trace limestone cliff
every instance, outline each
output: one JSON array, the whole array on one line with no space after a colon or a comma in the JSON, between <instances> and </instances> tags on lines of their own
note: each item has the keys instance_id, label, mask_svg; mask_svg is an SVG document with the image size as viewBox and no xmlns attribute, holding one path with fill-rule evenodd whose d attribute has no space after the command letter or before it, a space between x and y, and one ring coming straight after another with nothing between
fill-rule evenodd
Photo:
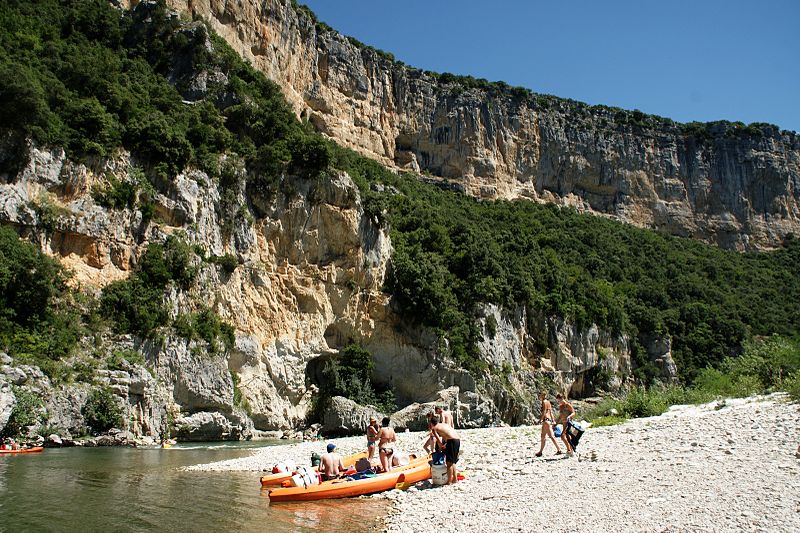
<instances>
[{"instance_id":1,"label":"limestone cliff","mask_svg":"<svg viewBox=\"0 0 800 533\"><path fill-rule=\"evenodd\" d=\"M592 328L584 332L560 320L528 316L524 307L511 312L489 305L481 322L487 331L479 350L489 370L481 375L471 374L444 355L436 335L403 322L382 289L392 247L384 230L362 210L359 191L347 174L310 180L285 175L274 192L262 196L257 215L248 207L236 217L229 235L224 234L219 186L199 170L182 173L156 193L156 219L144 222L136 209L108 209L97 204L91 191L111 174L123 181L130 180L131 163L127 154L86 165L69 161L62 150L29 146L25 165L18 173L0 175L0 222L11 225L74 272L72 283L92 293L111 282L128 276L149 243L161 241L175 233L211 254L232 253L240 263L231 273L197 259L200 270L196 284L186 292L175 287L167 295L172 317L206 303L236 328L235 347L225 355L208 355L195 349L193 342L171 335L156 343L126 336L87 340L81 351L128 349L143 353L147 367L131 364L120 370L99 372L95 381L109 385L125 405L129 431L156 436L170 423L183 439L238 439L254 435L253 430L280 431L303 426L314 390L314 375L323 363L349 342L357 341L374 356L374 380L392 386L400 406L437 400L451 403L464 425L532 422L537 404L532 393L538 386L587 394L587 372L604 371L603 382L611 389L621 388L630 375L630 352L626 338L612 336ZM39 369L15 365L6 357L0 369L4 413L14 404L7 384L26 386L47 400L48 424L74 434L82 426L81 405L86 401L88 384L53 387ZM234 377L249 409L249 414L234 405ZM495 327L485 325L490 315Z\"/></svg>"},{"instance_id":2,"label":"limestone cliff","mask_svg":"<svg viewBox=\"0 0 800 533\"><path fill-rule=\"evenodd\" d=\"M183 439L239 439L265 431L287 430L304 425L320 368L349 342L358 342L374 356L374 380L392 387L400 407L434 401L450 403L462 426L533 422L537 406L533 394L537 388L560 389L583 395L599 383L613 390L626 386L632 369L629 339L590 327L586 330L526 308L506 309L486 305L480 320L484 335L478 351L487 370L470 373L447 356L446 339L403 321L382 289L393 249L385 228L364 211L360 191L345 172L309 179L284 173L273 187L249 192L245 166L232 155L224 161L234 172L225 186L202 171L186 168L175 176L152 178L153 219L136 207L104 207L95 193L111 182L136 183L137 162L123 149L109 157L72 161L60 146L39 146L13 132L5 132L0 141L0 220L73 271L72 284L93 295L112 282L129 277L148 246L178 234L200 252L191 258L199 273L190 288L171 286L166 295L170 319L206 305L235 327L235 345L225 353L211 353L167 330L158 341L105 332L85 338L70 363L81 363L90 354L128 350L144 355L144 364L126 362L120 369L101 369L88 382L53 385L41 370L4 356L0 360L0 420L7 418L16 400L13 386L25 387L46 401L47 425L75 434L84 426L81 410L92 384L107 384L125 407L126 427L134 434L157 435L170 424ZM499 107L467 120L467 104L494 106L497 101L479 104L480 93L445 96L430 76L405 69L406 82L416 75L419 83L402 106L411 107L418 91L429 91L428 108L436 116L444 102L471 124L494 124L491 134L510 150L519 143L493 121L502 120L541 146L544 119L528 107L526 118ZM359 147L391 163L429 153L419 162L445 176L459 176L459 157L449 151L448 142L460 145L465 162L478 147L470 140L477 130L430 133L443 141L426 149L407 123L408 137L396 142L408 148L403 155L394 142ZM522 168L527 151L498 165L488 161L464 183L491 196L520 193L498 177L494 193L485 187L486 168ZM318 37L338 42L347 62L327 64L331 72L361 58L364 65L396 67L369 51L363 53L330 31ZM308 35L315 27L284 4L265 2L266 22L284 21L290 34L301 24ZM654 338L646 349L668 378L675 375L668 342ZM205 6L231 24L246 11L247 3ZM385 113L386 127L375 124L358 126L364 134L390 131L400 114ZM373 77L353 78L352 97L358 99L373 82ZM202 83L187 83L186 106L204 97ZM202 258L225 254L236 258L230 271ZM388 106L403 85L387 77L384 95ZM329 115L316 108L309 117L325 130ZM182 73L196 81L208 73ZM307 50L299 39L292 50ZM451 121L449 111L435 120ZM197 23L186 23L184 30L193 31ZM230 27L221 27L234 42ZM340 71L340 81L353 72Z\"/></svg>"},{"instance_id":3,"label":"limestone cliff","mask_svg":"<svg viewBox=\"0 0 800 533\"><path fill-rule=\"evenodd\" d=\"M575 206L580 210L615 217L623 221L742 250L773 248L789 233L800 234L800 136L766 125L741 126L736 124L682 125L657 117L533 94L501 84L475 83L407 67L318 23L287 0L238 0L168 0L175 8L203 17L241 54L281 86L297 113L338 142L391 166L432 173L473 195L486 198L526 198Z\"/></svg>"}]
</instances>

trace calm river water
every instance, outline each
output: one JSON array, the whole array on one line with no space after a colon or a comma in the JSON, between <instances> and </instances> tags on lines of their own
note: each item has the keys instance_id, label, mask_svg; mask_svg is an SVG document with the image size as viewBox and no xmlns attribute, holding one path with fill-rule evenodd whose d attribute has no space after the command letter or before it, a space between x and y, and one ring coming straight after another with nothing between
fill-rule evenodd
<instances>
[{"instance_id":1,"label":"calm river water","mask_svg":"<svg viewBox=\"0 0 800 533\"><path fill-rule=\"evenodd\" d=\"M260 491L259 473L182 471L179 467L245 456L252 452L253 444L179 446L168 449L97 448L47 449L41 454L0 457L0 532L40 531L113 532L142 531L160 531L172 533L192 531L280 532L297 531L364 531L376 525L375 518L386 512L387 504L384 500L354 499L271 505L266 494Z\"/></svg>"}]
</instances>

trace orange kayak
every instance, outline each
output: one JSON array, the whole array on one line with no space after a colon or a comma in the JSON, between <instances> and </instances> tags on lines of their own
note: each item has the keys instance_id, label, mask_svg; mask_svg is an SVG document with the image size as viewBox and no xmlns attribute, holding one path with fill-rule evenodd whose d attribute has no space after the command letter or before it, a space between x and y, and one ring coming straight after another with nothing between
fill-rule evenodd
<instances>
[{"instance_id":1,"label":"orange kayak","mask_svg":"<svg viewBox=\"0 0 800 533\"><path fill-rule=\"evenodd\" d=\"M12 450L0 449L0 454L12 454L33 453L40 453L45 449L42 447L32 447L32 448Z\"/></svg>"},{"instance_id":2,"label":"orange kayak","mask_svg":"<svg viewBox=\"0 0 800 533\"><path fill-rule=\"evenodd\" d=\"M398 467L389 472L371 477L358 480L346 480L346 479L327 481L320 484L306 487L297 487L283 488L272 490L269 494L271 502L305 501L341 498L372 494L388 490L394 489L398 483L414 483L431 478L431 468L428 462L429 458L425 457L414 461L402 467Z\"/></svg>"},{"instance_id":3,"label":"orange kayak","mask_svg":"<svg viewBox=\"0 0 800 533\"><path fill-rule=\"evenodd\" d=\"M260 479L262 487L273 486L280 486L285 481L289 480L292 476L294 472L282 472L280 473L270 474L262 476ZM368 454L364 451L348 456L342 457L343 466L348 467L353 466L360 458L366 458ZM318 467L314 467L313 470L317 471Z\"/></svg>"}]
</instances>

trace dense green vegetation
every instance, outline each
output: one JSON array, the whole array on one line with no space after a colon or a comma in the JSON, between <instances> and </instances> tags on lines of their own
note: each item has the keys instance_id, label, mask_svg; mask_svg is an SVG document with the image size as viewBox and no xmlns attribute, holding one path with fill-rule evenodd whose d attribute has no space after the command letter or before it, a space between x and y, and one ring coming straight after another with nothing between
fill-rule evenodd
<instances>
[{"instance_id":1,"label":"dense green vegetation","mask_svg":"<svg viewBox=\"0 0 800 533\"><path fill-rule=\"evenodd\" d=\"M666 387L635 388L623 399L608 397L589 410L579 413L580 417L590 421L596 426L619 424L630 418L656 416L667 410L671 405L704 403L727 398L747 397L751 395L777 391L787 391L793 400L800 400L800 339L792 340L777 336L746 342L743 356L725 358L717 368L703 368L690 386L677 385Z\"/></svg>"},{"instance_id":2,"label":"dense green vegetation","mask_svg":"<svg viewBox=\"0 0 800 533\"><path fill-rule=\"evenodd\" d=\"M570 209L524 202L482 202L403 178L387 178L402 193L385 200L395 248L388 286L408 318L441 330L450 339L452 352L464 365L474 363L474 346L480 335L474 320L476 306L491 301L509 309L518 304L527 305L531 312L566 317L583 327L593 322L604 329L631 334L640 377L646 383L656 372L647 362L641 341L652 335L672 335L675 360L684 378L692 379L700 369L739 352L744 341L754 335L797 334L800 321L800 240L788 239L784 248L773 253L741 254L632 227L598 217L583 216Z\"/></svg>"},{"instance_id":3,"label":"dense green vegetation","mask_svg":"<svg viewBox=\"0 0 800 533\"><path fill-rule=\"evenodd\" d=\"M657 372L648 362L642 343L654 335L671 335L677 364L687 383L740 350L755 335L797 335L800 318L800 241L790 239L775 253L739 254L555 207L523 202L482 202L419 182L414 176L397 176L377 164L329 142L296 119L277 86L244 62L203 24L184 25L162 5L144 5L124 15L102 0L44 0L34 3L10 0L0 5L0 96L0 124L39 143L65 146L73 158L87 160L112 153L119 145L131 151L141 168L131 184L110 178L106 186L95 191L96 199L110 208L147 209L149 193L186 166L206 170L222 189L221 209L226 222L259 210L260 200L273 194L281 175L287 172L313 181L336 169L348 171L360 188L367 213L390 228L395 251L386 286L406 320L434 329L456 361L479 374L484 372L475 347L482 334L475 317L479 305L492 301L507 310L523 304L531 316L553 315L631 335L639 381L649 383ZM195 251L178 238L150 246L131 279L112 284L104 291L100 307L116 332L152 336L168 321L162 298L170 284L189 290L197 273ZM52 289L39 290L31 280L33 311L17 309L5 299L0 331L5 345L25 344L15 338L35 332L36 353L61 357L74 345L78 329L60 325L75 319L59 310L60 275L52 274ZM368 378L344 357L328 369L331 394L339 393L366 401L381 401ZM214 316L204 311L179 317L173 325L182 334L216 347L230 340L229 330ZM443 74L440 83L504 92L508 86ZM219 73L199 95L192 82L193 72ZM635 110L620 118L639 128L658 121ZM237 267L234 256L212 259L229 273ZM236 189L247 191L248 206L236 206ZM701 136L703 129L686 124L687 135ZM385 192L372 191L373 182L394 186ZM563 101L543 96L542 105L563 105ZM547 339L538 339L537 346L543 350Z\"/></svg>"},{"instance_id":4,"label":"dense green vegetation","mask_svg":"<svg viewBox=\"0 0 800 533\"><path fill-rule=\"evenodd\" d=\"M35 425L40 422L42 417L43 403L41 398L37 395L29 390L14 386L12 390L16 398L16 402L6 425L0 433L0 437L10 437L15 438L24 433L25 428L29 426Z\"/></svg>"},{"instance_id":5,"label":"dense green vegetation","mask_svg":"<svg viewBox=\"0 0 800 533\"><path fill-rule=\"evenodd\" d=\"M371 354L357 344L351 344L344 348L340 353L338 357L330 360L325 364L322 374L322 382L318 384L320 389L319 395L316 399L317 405L312 411L320 413L326 402L335 396L343 396L363 405L374 405L380 412L391 413L396 409L394 394L391 390L377 386L373 383L371 374L374 367L374 363Z\"/></svg>"},{"instance_id":6,"label":"dense green vegetation","mask_svg":"<svg viewBox=\"0 0 800 533\"><path fill-rule=\"evenodd\" d=\"M19 0L8 0L0 8L0 99L0 124L30 136L38 143L64 146L74 159L110 154L120 145L130 150L152 174L168 177L190 165L205 169L213 176L219 175L219 154L233 151L248 160L252 178L258 187L268 184L284 169L311 175L326 167L329 155L327 144L316 135L309 135L293 115L277 87L242 61L216 37L217 53L212 55L206 52L207 29L201 24L193 30L180 30L181 19L170 14L163 4L143 7L123 16L104 0L43 0L35 3ZM225 80L210 86L205 98L194 105L185 103L178 89L188 89L190 74L207 69L223 69L227 75ZM171 73L178 77L177 88L170 85L165 77ZM119 198L124 204L130 203L130 191Z\"/></svg>"},{"instance_id":7,"label":"dense green vegetation","mask_svg":"<svg viewBox=\"0 0 800 533\"><path fill-rule=\"evenodd\" d=\"M121 427L123 420L123 412L112 391L107 387L93 389L89 395L85 404L81 410L87 425L94 434L99 434L115 427Z\"/></svg>"},{"instance_id":8,"label":"dense green vegetation","mask_svg":"<svg viewBox=\"0 0 800 533\"><path fill-rule=\"evenodd\" d=\"M68 276L58 262L46 256L31 244L20 239L14 230L8 227L0 227L0 349L5 350L20 362L37 365L52 378L57 379L64 376L67 371L59 361L72 352L84 330L81 316L75 301L76 296L66 286Z\"/></svg>"}]
</instances>

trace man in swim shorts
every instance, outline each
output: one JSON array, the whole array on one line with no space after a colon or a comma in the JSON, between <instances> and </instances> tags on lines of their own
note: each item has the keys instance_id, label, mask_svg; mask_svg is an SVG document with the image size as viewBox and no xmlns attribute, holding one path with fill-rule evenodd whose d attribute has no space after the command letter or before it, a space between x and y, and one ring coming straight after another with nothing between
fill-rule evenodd
<instances>
[{"instance_id":1,"label":"man in swim shorts","mask_svg":"<svg viewBox=\"0 0 800 533\"><path fill-rule=\"evenodd\" d=\"M444 448L445 458L448 471L448 484L453 484L458 482L456 465L458 461L460 453L460 439L458 433L449 425L441 421L438 416L433 416L431 422L433 426L431 430L431 435L439 445Z\"/></svg>"},{"instance_id":2,"label":"man in swim shorts","mask_svg":"<svg viewBox=\"0 0 800 533\"><path fill-rule=\"evenodd\" d=\"M574 453L568 438L569 423L575 415L575 409L560 392L556 397L559 403L558 408L559 413L558 418L558 423L562 425L562 429L561 438L567 449L567 455L571 457Z\"/></svg>"}]
</instances>

